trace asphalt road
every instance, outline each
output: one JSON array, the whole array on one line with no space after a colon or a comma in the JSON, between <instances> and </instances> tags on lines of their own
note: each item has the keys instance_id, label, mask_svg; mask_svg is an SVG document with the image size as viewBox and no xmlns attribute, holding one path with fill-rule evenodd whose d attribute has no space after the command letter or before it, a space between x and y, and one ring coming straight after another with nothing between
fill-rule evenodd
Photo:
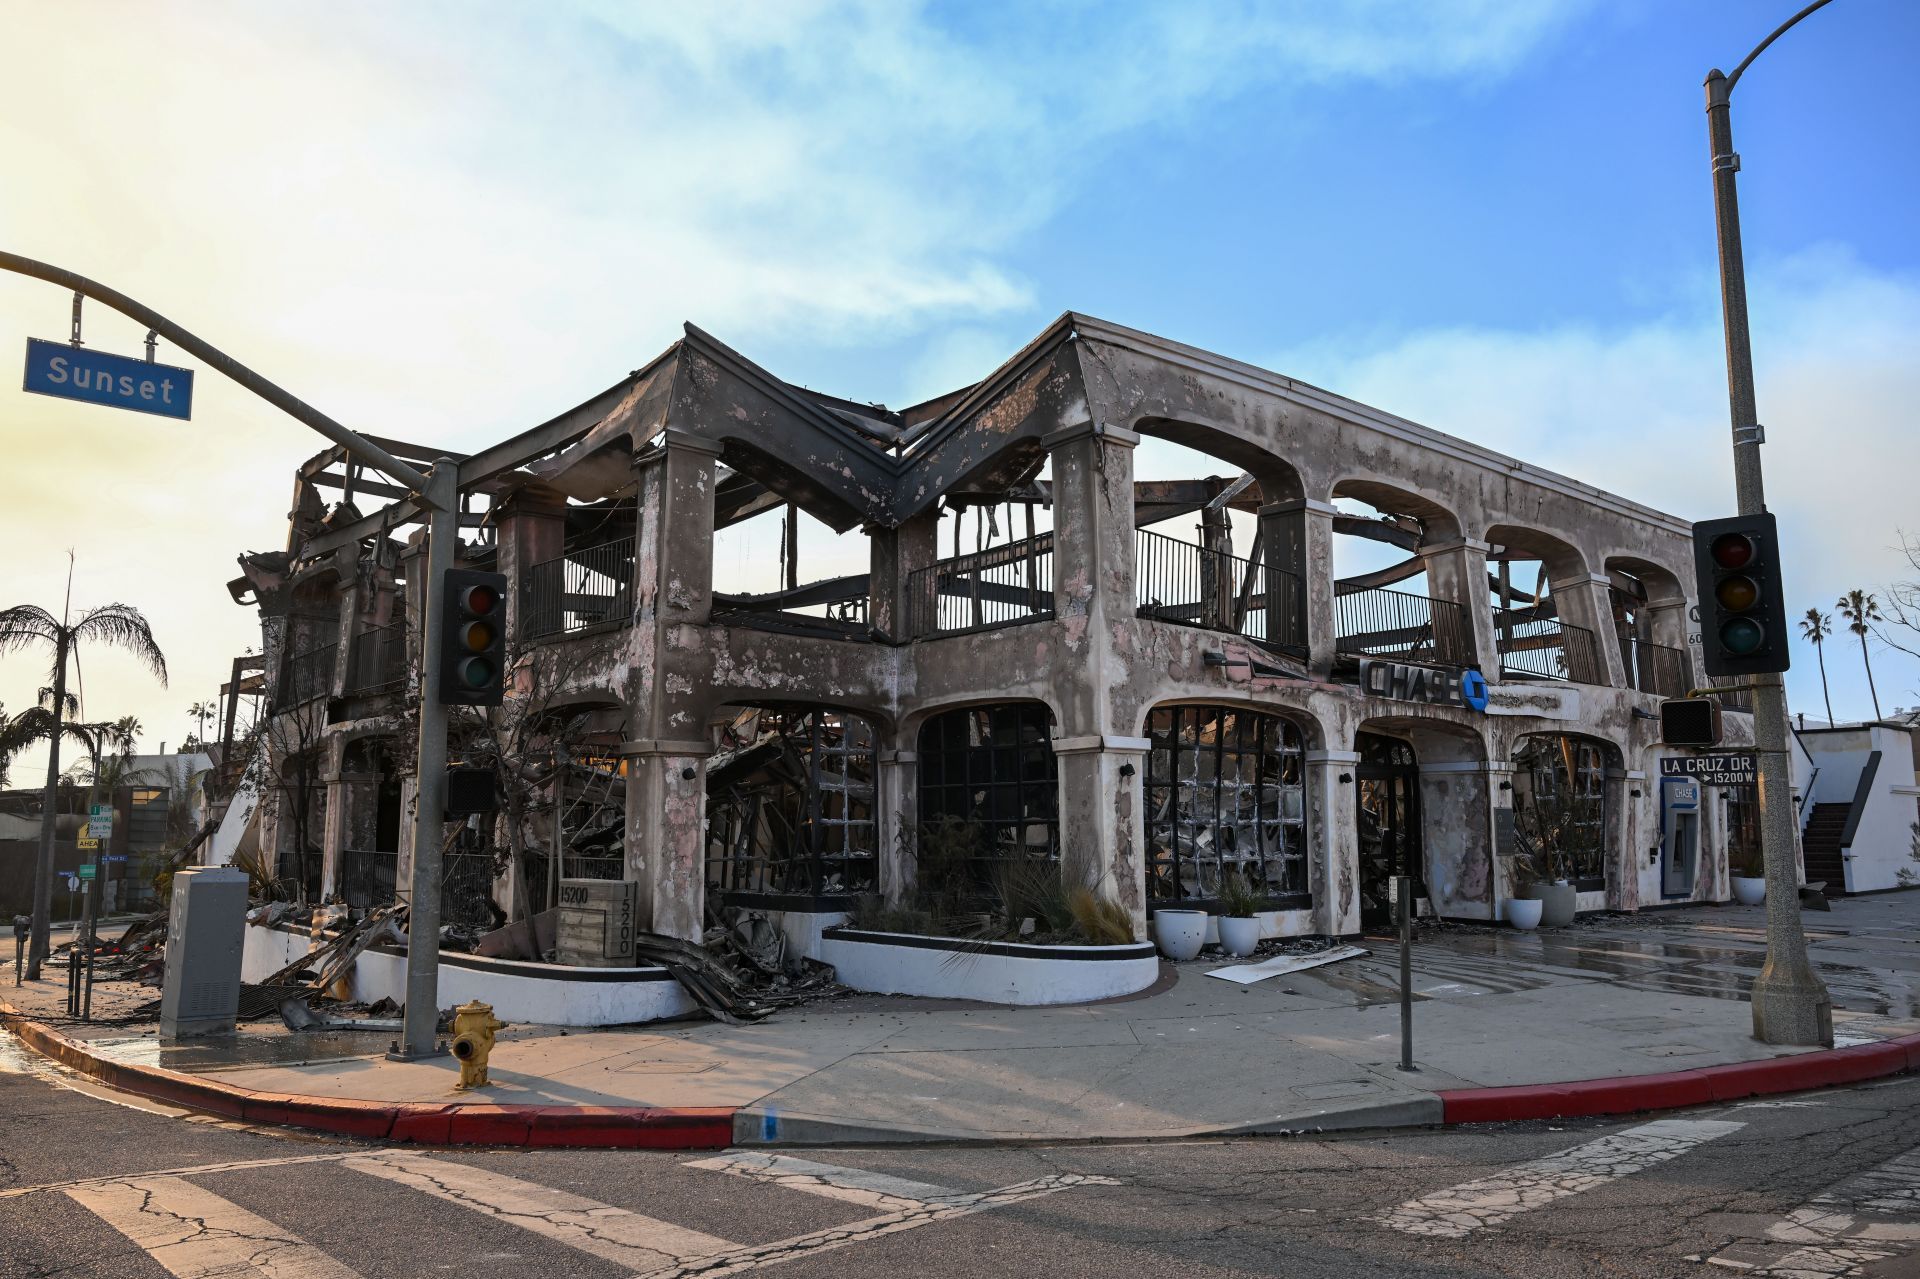
<instances>
[{"instance_id":1,"label":"asphalt road","mask_svg":"<svg viewBox=\"0 0 1920 1279\"><path fill-rule=\"evenodd\" d=\"M1371 1137L992 1149L849 1149L707 1154L414 1150L316 1139L189 1116L94 1089L28 1055L0 1033L0 1276L276 1275L281 1279L345 1279L454 1273L577 1276L734 1274L777 1267L783 1276L1290 1276L1651 1276L1737 1273L1702 1264L1708 1257L1783 1274L1920 1276L1920 1079L1648 1119L1539 1123Z\"/></svg>"}]
</instances>

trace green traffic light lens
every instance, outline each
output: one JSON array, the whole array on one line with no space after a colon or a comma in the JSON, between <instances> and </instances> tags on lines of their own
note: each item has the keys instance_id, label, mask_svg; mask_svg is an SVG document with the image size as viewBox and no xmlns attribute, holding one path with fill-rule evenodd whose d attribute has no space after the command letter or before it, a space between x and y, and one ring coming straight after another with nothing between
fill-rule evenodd
<instances>
[{"instance_id":1,"label":"green traffic light lens","mask_svg":"<svg viewBox=\"0 0 1920 1279\"><path fill-rule=\"evenodd\" d=\"M492 680L494 673L493 663L483 658L468 658L460 664L460 679L465 686L472 689L484 688Z\"/></svg>"},{"instance_id":2,"label":"green traffic light lens","mask_svg":"<svg viewBox=\"0 0 1920 1279\"><path fill-rule=\"evenodd\" d=\"M1730 620L1721 626L1719 635L1722 646L1728 653L1737 656L1748 656L1758 651L1764 643L1765 635L1761 626L1752 619L1743 617Z\"/></svg>"},{"instance_id":3,"label":"green traffic light lens","mask_svg":"<svg viewBox=\"0 0 1920 1279\"><path fill-rule=\"evenodd\" d=\"M1736 612L1743 612L1754 607L1759 601L1760 592L1757 583L1750 577L1743 575L1733 575L1721 580L1714 588L1715 598L1723 609Z\"/></svg>"}]
</instances>

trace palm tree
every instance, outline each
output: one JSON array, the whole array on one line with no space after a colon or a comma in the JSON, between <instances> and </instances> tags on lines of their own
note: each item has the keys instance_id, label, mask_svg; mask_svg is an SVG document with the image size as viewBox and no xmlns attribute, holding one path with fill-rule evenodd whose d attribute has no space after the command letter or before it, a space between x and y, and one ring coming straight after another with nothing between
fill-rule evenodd
<instances>
[{"instance_id":1,"label":"palm tree","mask_svg":"<svg viewBox=\"0 0 1920 1279\"><path fill-rule=\"evenodd\" d=\"M1823 641L1831 635L1831 616L1822 614L1817 608L1810 607L1800 623L1800 633L1815 646L1818 657L1829 726L1834 722L1824 665Z\"/></svg>"},{"instance_id":2,"label":"palm tree","mask_svg":"<svg viewBox=\"0 0 1920 1279\"><path fill-rule=\"evenodd\" d=\"M119 752L124 755L130 755L134 753L137 738L143 732L143 728L136 716L127 715L113 722L111 726L112 739Z\"/></svg>"},{"instance_id":3,"label":"palm tree","mask_svg":"<svg viewBox=\"0 0 1920 1279\"><path fill-rule=\"evenodd\" d=\"M27 978L37 980L49 946L60 743L66 729L68 657L73 656L77 668L80 647L94 642L128 650L164 685L167 679L165 661L145 618L130 605L114 603L86 610L73 620L70 610L70 573L68 603L59 619L36 605L18 605L0 610L0 653L27 650L42 642L52 647L52 722L48 736L48 767L41 828L39 860L35 870L32 927Z\"/></svg>"},{"instance_id":4,"label":"palm tree","mask_svg":"<svg viewBox=\"0 0 1920 1279\"><path fill-rule=\"evenodd\" d=\"M35 707L17 716L7 717L0 711L0 785L6 784L10 764L15 756L30 747L51 737L55 730L55 716L45 707ZM77 743L91 755L96 754L99 748L98 726L75 722L62 722L58 730L64 737Z\"/></svg>"},{"instance_id":5,"label":"palm tree","mask_svg":"<svg viewBox=\"0 0 1920 1279\"><path fill-rule=\"evenodd\" d=\"M1849 622L1849 630L1859 638L1874 708L1875 720L1879 719L1881 714L1874 685L1866 642L1870 629L1870 623L1884 620L1875 596L1859 589L1852 589L1835 604L1837 609Z\"/></svg>"},{"instance_id":6,"label":"palm tree","mask_svg":"<svg viewBox=\"0 0 1920 1279\"><path fill-rule=\"evenodd\" d=\"M202 700L194 703L189 709L188 714L195 718L198 730L197 739L204 749L206 738L206 724L209 719L218 720L219 710L217 702L209 700Z\"/></svg>"}]
</instances>

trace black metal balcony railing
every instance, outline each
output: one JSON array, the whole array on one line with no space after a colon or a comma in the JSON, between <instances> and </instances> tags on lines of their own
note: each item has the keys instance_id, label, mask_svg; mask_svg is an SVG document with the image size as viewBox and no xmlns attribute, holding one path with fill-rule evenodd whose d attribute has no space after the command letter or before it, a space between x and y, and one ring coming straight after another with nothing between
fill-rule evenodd
<instances>
[{"instance_id":1,"label":"black metal balcony railing","mask_svg":"<svg viewBox=\"0 0 1920 1279\"><path fill-rule=\"evenodd\" d=\"M398 856L396 852L372 850L343 850L340 855L339 880L335 890L351 909L371 909L395 900L396 893Z\"/></svg>"},{"instance_id":2,"label":"black metal balcony railing","mask_svg":"<svg viewBox=\"0 0 1920 1279\"><path fill-rule=\"evenodd\" d=\"M1538 609L1494 608L1493 621L1502 674L1601 685L1607 682L1593 632Z\"/></svg>"},{"instance_id":3,"label":"black metal balcony railing","mask_svg":"<svg viewBox=\"0 0 1920 1279\"><path fill-rule=\"evenodd\" d=\"M338 650L338 644L328 644L293 656L287 660L276 701L277 706L284 710L313 699L331 695Z\"/></svg>"},{"instance_id":4,"label":"black metal balcony railing","mask_svg":"<svg viewBox=\"0 0 1920 1279\"><path fill-rule=\"evenodd\" d=\"M568 552L561 557L529 566L522 589L521 638L528 639L583 630L604 623L623 620L632 614L635 540L628 538Z\"/></svg>"},{"instance_id":5,"label":"black metal balcony railing","mask_svg":"<svg viewBox=\"0 0 1920 1279\"><path fill-rule=\"evenodd\" d=\"M1633 689L1664 698L1684 697L1691 687L1690 666L1687 654L1678 648L1653 643L1628 636L1624 648L1628 675Z\"/></svg>"},{"instance_id":6,"label":"black metal balcony railing","mask_svg":"<svg viewBox=\"0 0 1920 1279\"><path fill-rule=\"evenodd\" d=\"M1398 659L1464 667L1473 661L1473 646L1465 610L1457 603L1384 588L1368 588L1335 596L1336 653L1358 656Z\"/></svg>"},{"instance_id":7,"label":"black metal balcony railing","mask_svg":"<svg viewBox=\"0 0 1920 1279\"><path fill-rule=\"evenodd\" d=\"M364 694L397 691L405 687L409 671L406 628L402 622L367 630L355 636L352 643L346 689L348 693Z\"/></svg>"},{"instance_id":8,"label":"black metal balcony railing","mask_svg":"<svg viewBox=\"0 0 1920 1279\"><path fill-rule=\"evenodd\" d=\"M1051 533L987 551L943 561L908 574L908 631L913 638L927 638L1046 619L1054 615Z\"/></svg>"},{"instance_id":9,"label":"black metal balcony railing","mask_svg":"<svg viewBox=\"0 0 1920 1279\"><path fill-rule=\"evenodd\" d=\"M1145 530L1138 531L1135 576L1138 615L1152 619L1237 634L1278 647L1305 652L1303 579L1290 571Z\"/></svg>"}]
</instances>

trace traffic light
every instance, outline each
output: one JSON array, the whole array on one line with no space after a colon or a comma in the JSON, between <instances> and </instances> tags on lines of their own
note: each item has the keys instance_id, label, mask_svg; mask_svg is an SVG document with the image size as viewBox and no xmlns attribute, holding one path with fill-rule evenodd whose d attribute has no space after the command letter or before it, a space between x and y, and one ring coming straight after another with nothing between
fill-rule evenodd
<instances>
[{"instance_id":1,"label":"traffic light","mask_svg":"<svg viewBox=\"0 0 1920 1279\"><path fill-rule=\"evenodd\" d=\"M447 705L496 706L502 704L505 661L505 606L507 579L503 574L463 569L448 569L443 580L439 684L440 701Z\"/></svg>"},{"instance_id":2,"label":"traffic light","mask_svg":"<svg viewBox=\"0 0 1920 1279\"><path fill-rule=\"evenodd\" d=\"M1790 667L1790 621L1784 609L1776 525L1771 513L1700 522L1694 525L1694 547L1704 665L1708 673L1715 676L1783 672Z\"/></svg>"}]
</instances>

